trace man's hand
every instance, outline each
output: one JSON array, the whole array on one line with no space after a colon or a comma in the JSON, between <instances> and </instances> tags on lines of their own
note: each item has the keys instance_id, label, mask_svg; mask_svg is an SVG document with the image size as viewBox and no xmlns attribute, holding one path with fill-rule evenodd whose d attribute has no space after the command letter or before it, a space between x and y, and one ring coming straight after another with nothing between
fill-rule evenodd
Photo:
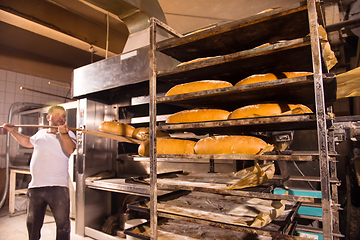
<instances>
[{"instance_id":1,"label":"man's hand","mask_svg":"<svg viewBox=\"0 0 360 240\"><path fill-rule=\"evenodd\" d=\"M61 144L63 148L69 155L73 153L76 148L76 144L73 142L68 133L69 129L67 125L65 123L64 125L58 126L58 131L60 135L61 140Z\"/></svg>"},{"instance_id":2,"label":"man's hand","mask_svg":"<svg viewBox=\"0 0 360 240\"><path fill-rule=\"evenodd\" d=\"M3 128L7 130L17 141L18 143L24 147L29 148L33 148L33 146L30 141L30 137L22 134L15 130L16 127L12 124L8 123L5 123L3 126Z\"/></svg>"},{"instance_id":3,"label":"man's hand","mask_svg":"<svg viewBox=\"0 0 360 240\"><path fill-rule=\"evenodd\" d=\"M68 134L69 129L67 125L65 123L64 125L58 126L58 132L61 134Z\"/></svg>"},{"instance_id":4,"label":"man's hand","mask_svg":"<svg viewBox=\"0 0 360 240\"><path fill-rule=\"evenodd\" d=\"M9 123L4 123L2 127L8 131L10 133L12 133L14 130L15 126L13 124Z\"/></svg>"}]
</instances>

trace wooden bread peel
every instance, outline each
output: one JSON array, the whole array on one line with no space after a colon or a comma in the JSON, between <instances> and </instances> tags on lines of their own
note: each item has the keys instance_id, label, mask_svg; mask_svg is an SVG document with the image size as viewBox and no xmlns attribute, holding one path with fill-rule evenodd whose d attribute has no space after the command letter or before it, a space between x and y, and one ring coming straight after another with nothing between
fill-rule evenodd
<instances>
[{"instance_id":1,"label":"wooden bread peel","mask_svg":"<svg viewBox=\"0 0 360 240\"><path fill-rule=\"evenodd\" d=\"M81 132L85 134L101 137L106 138L113 139L122 142L126 142L130 143L139 144L143 142L143 140L141 140L125 136L119 135L116 134L103 132L90 130L85 129L81 129L69 127L69 130ZM51 128L57 128L57 126L39 125L29 125L25 124L23 125L14 125L14 127L32 127ZM3 127L4 126L0 126L2 129Z\"/></svg>"}]
</instances>

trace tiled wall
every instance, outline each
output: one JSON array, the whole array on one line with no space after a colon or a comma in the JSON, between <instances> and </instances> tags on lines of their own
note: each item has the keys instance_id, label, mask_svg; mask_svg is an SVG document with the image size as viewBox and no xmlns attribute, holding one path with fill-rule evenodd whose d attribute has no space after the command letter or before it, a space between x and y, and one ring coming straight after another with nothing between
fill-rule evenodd
<instances>
[{"instance_id":1,"label":"tiled wall","mask_svg":"<svg viewBox=\"0 0 360 240\"><path fill-rule=\"evenodd\" d=\"M0 125L2 125L8 121L9 107L16 102L25 102L49 105L51 105L68 102L70 101L58 96L61 96L70 98L70 89L54 85L50 85L49 82L57 83L63 85L67 84L44 78L24 74L0 69ZM2 134L0 137L0 168L5 167L6 139L6 135ZM38 91L52 94L56 96L25 90L21 90L20 87L31 89ZM14 145L11 141L11 146ZM12 122L16 124L18 122Z\"/></svg>"}]
</instances>

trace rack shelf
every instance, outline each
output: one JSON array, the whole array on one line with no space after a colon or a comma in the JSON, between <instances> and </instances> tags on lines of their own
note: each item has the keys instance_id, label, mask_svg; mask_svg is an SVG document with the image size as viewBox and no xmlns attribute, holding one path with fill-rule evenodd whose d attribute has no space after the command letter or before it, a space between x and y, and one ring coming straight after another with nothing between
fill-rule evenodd
<instances>
[{"instance_id":1,"label":"rack shelf","mask_svg":"<svg viewBox=\"0 0 360 240\"><path fill-rule=\"evenodd\" d=\"M151 237L157 238L157 223L156 216L164 216L176 219L175 213L164 213L157 209L156 187L192 191L206 191L224 195L231 194L269 199L278 199L291 198L295 201L308 201L309 197L290 196L244 191L233 191L229 192L215 188L203 188L179 182L174 184L157 182L157 158L204 159L211 161L221 159L280 161L310 161L319 160L322 198L321 203L323 214L323 231L324 239L332 239L334 235L333 222L337 221L336 215L331 212L331 197L336 197L336 190L330 195L330 183L334 183L336 168L327 148L327 126L331 126L332 119L327 116L325 107L330 106L336 99L336 80L334 75L326 74L327 68L321 56L321 41L318 30L319 14L320 3L315 0L305 2L259 14L250 18L229 23L186 36L165 40L156 44L155 34L157 25L166 29L163 24L153 19L150 28L150 100L149 104L150 126L150 163L153 168L150 174L149 182L154 192L150 197L149 209L151 220ZM172 132L184 131L199 134L240 134L246 132L317 129L319 150L318 157L310 154L302 156L282 155L243 156L239 155L200 155L156 155L156 129ZM284 101L291 103L301 103L310 105L315 114L290 115L205 122L170 124L156 124L156 105L166 104L188 108L218 108L232 111L239 107L256 103ZM280 79L274 81L171 96L157 97L156 84L169 83L173 85L200 80L226 80L234 85L240 80L252 74L273 73ZM182 62L192 61L172 68L156 71L156 50ZM282 72L296 72L298 71L313 72L313 76L285 79ZM328 166L330 162L332 166L331 181Z\"/></svg>"},{"instance_id":2,"label":"rack shelf","mask_svg":"<svg viewBox=\"0 0 360 240\"><path fill-rule=\"evenodd\" d=\"M224 120L218 121L198 122L194 123L164 124L159 125L158 129L171 132L172 131L183 131L192 132L198 134L214 133L221 134L234 134L234 131L239 133L246 132L256 132L268 130L268 131L291 130L312 129L316 129L316 117L312 114L300 114L298 115L289 115L269 117L247 118L242 119ZM328 118L329 122L332 119Z\"/></svg>"},{"instance_id":3,"label":"rack shelf","mask_svg":"<svg viewBox=\"0 0 360 240\"><path fill-rule=\"evenodd\" d=\"M313 76L302 76L304 77L288 78L284 78L272 81L244 85L217 89L182 94L170 96L166 96L157 98L157 103L162 104L167 104L189 108L200 107L205 107L218 108L233 111L235 108L257 103L266 102L286 101L292 103L315 104L314 93L314 81ZM332 74L323 74L325 97L327 105L329 105L336 101L336 77ZM257 97L254 98L255 93Z\"/></svg>"},{"instance_id":4,"label":"rack shelf","mask_svg":"<svg viewBox=\"0 0 360 240\"><path fill-rule=\"evenodd\" d=\"M209 57L227 54L253 48L266 43L282 40L290 40L305 37L309 32L309 25L304 23L308 22L308 13L306 3L303 2L286 7L282 7L244 19L224 24L217 27L208 29L198 33L180 38L173 38L157 43L157 49L162 52L180 61L187 61L201 57Z\"/></svg>"},{"instance_id":5,"label":"rack shelf","mask_svg":"<svg viewBox=\"0 0 360 240\"><path fill-rule=\"evenodd\" d=\"M215 56L213 58L207 59L165 70L158 72L158 82L168 81L177 84L181 82L208 79L217 79L229 81L233 83L253 74L266 73L277 73L293 71L305 71L312 72L312 64L302 59L311 59L311 43L308 38L299 38L301 39L289 40L267 46L240 51L225 55Z\"/></svg>"}]
</instances>

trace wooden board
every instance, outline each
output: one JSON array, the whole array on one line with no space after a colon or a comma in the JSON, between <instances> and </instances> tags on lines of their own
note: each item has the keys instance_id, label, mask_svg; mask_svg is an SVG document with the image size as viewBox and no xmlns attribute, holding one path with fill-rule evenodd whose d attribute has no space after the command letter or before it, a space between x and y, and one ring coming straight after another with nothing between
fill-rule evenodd
<instances>
[{"instance_id":1,"label":"wooden board","mask_svg":"<svg viewBox=\"0 0 360 240\"><path fill-rule=\"evenodd\" d=\"M253 237L255 239L270 239L267 237L257 236L244 232L216 227L204 225L196 223L186 221L171 219L164 218L160 218L158 222L158 239L161 240L175 239L182 240L207 239L211 240L216 239L249 239L249 237ZM150 221L145 223L125 230L125 234L142 239L150 239Z\"/></svg>"},{"instance_id":2,"label":"wooden board","mask_svg":"<svg viewBox=\"0 0 360 240\"><path fill-rule=\"evenodd\" d=\"M265 226L285 211L285 201L275 200L266 200L255 198L251 198L235 196L227 196L216 194L200 192L182 191L178 191L158 198L158 213L172 214L189 218L201 219L203 220L234 225L237 226L251 226L257 228ZM149 201L143 201L127 205L132 210L149 209ZM262 218L262 213L267 216L271 213L270 219L261 223L257 222Z\"/></svg>"},{"instance_id":3,"label":"wooden board","mask_svg":"<svg viewBox=\"0 0 360 240\"><path fill-rule=\"evenodd\" d=\"M81 132L85 134L91 135L99 137L107 138L116 140L122 142L126 142L130 143L139 144L143 142L143 140L141 140L134 138L120 135L109 133L97 131L90 130L84 129L73 128L69 127L69 130ZM15 125L15 127L28 127L47 128L57 128L57 126L41 125L28 125L24 124L26 125Z\"/></svg>"},{"instance_id":4,"label":"wooden board","mask_svg":"<svg viewBox=\"0 0 360 240\"><path fill-rule=\"evenodd\" d=\"M301 202L315 203L319 203L321 199L310 197L287 195L282 195L260 192L275 184L277 180L269 180L269 182L256 187L251 187L241 190L228 190L224 188L226 186L225 182L236 180L234 177L230 177L231 173L195 173L191 174L187 173L171 173L169 174L159 175L157 179L157 185L159 189L166 190L178 190L195 191L235 196L279 200L285 200ZM138 182L138 184L144 184L149 185L149 180L148 176L128 179L125 182L132 183Z\"/></svg>"},{"instance_id":5,"label":"wooden board","mask_svg":"<svg viewBox=\"0 0 360 240\"><path fill-rule=\"evenodd\" d=\"M107 138L115 140L122 142L126 142L130 143L139 144L143 142L143 140L141 140L125 136L109 133L108 133L97 131L88 130L84 129L85 130L81 130L82 133L99 137Z\"/></svg>"}]
</instances>

